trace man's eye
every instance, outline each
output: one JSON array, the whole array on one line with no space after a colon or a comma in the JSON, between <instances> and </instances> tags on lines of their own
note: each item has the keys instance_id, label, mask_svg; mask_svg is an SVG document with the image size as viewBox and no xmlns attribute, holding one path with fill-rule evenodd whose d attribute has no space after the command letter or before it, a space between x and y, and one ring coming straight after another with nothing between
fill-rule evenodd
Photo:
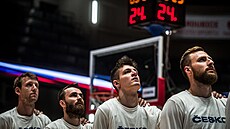
<instances>
[{"instance_id":1,"label":"man's eye","mask_svg":"<svg viewBox=\"0 0 230 129\"><path fill-rule=\"evenodd\" d=\"M81 93L77 94L82 98L83 98L83 94Z\"/></svg>"},{"instance_id":2,"label":"man's eye","mask_svg":"<svg viewBox=\"0 0 230 129\"><path fill-rule=\"evenodd\" d=\"M75 93L69 96L72 97L73 96L74 97L78 97L78 95L82 98L83 98L83 94L81 93Z\"/></svg>"},{"instance_id":3,"label":"man's eye","mask_svg":"<svg viewBox=\"0 0 230 129\"><path fill-rule=\"evenodd\" d=\"M32 83L29 83L25 86L30 87L32 87L34 85L37 87L39 87L39 85L35 83L36 84Z\"/></svg>"},{"instance_id":4,"label":"man's eye","mask_svg":"<svg viewBox=\"0 0 230 129\"><path fill-rule=\"evenodd\" d=\"M132 71L130 70L126 70L124 71L125 75L126 73L130 73Z\"/></svg>"},{"instance_id":5,"label":"man's eye","mask_svg":"<svg viewBox=\"0 0 230 129\"><path fill-rule=\"evenodd\" d=\"M202 62L206 61L206 58L201 58L197 61Z\"/></svg>"},{"instance_id":6,"label":"man's eye","mask_svg":"<svg viewBox=\"0 0 230 129\"><path fill-rule=\"evenodd\" d=\"M29 84L26 85L30 87L34 84L29 83Z\"/></svg>"}]
</instances>

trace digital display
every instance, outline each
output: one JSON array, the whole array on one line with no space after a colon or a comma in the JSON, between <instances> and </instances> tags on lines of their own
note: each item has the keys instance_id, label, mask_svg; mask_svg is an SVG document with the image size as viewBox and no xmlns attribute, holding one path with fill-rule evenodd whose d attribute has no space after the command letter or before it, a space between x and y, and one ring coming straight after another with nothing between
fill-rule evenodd
<instances>
[{"instance_id":1,"label":"digital display","mask_svg":"<svg viewBox=\"0 0 230 129\"><path fill-rule=\"evenodd\" d=\"M129 0L128 5L128 24L129 26L133 26L138 25L143 26L151 24L160 24L165 26L169 26L173 28L179 28L185 26L185 5L184 0Z\"/></svg>"}]
</instances>

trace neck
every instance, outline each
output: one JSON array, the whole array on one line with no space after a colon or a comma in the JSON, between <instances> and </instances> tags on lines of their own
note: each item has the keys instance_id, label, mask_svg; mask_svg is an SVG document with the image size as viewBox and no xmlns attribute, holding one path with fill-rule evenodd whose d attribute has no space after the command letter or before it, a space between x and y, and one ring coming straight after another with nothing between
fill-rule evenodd
<instances>
[{"instance_id":1,"label":"neck","mask_svg":"<svg viewBox=\"0 0 230 129\"><path fill-rule=\"evenodd\" d=\"M70 124L75 126L79 126L81 124L80 119L81 118L74 118L76 117L72 118L70 118L65 112L63 119Z\"/></svg>"},{"instance_id":2,"label":"neck","mask_svg":"<svg viewBox=\"0 0 230 129\"><path fill-rule=\"evenodd\" d=\"M123 96L119 95L117 98L118 101L123 105L130 108L136 107L138 104L138 93L137 95L129 96Z\"/></svg>"},{"instance_id":3,"label":"neck","mask_svg":"<svg viewBox=\"0 0 230 129\"><path fill-rule=\"evenodd\" d=\"M29 116L33 115L34 111L35 105L31 105L21 104L19 103L17 107L17 110L18 114L25 116Z\"/></svg>"},{"instance_id":4,"label":"neck","mask_svg":"<svg viewBox=\"0 0 230 129\"><path fill-rule=\"evenodd\" d=\"M190 86L189 90L188 90L192 95L200 97L204 97L207 98L211 96L212 88L213 87L209 86L205 85L206 86Z\"/></svg>"}]
</instances>

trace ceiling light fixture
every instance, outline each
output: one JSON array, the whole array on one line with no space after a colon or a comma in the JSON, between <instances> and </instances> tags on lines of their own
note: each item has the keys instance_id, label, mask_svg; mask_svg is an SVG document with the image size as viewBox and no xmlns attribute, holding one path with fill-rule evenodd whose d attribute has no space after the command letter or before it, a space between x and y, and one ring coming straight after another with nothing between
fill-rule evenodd
<instances>
[{"instance_id":1,"label":"ceiling light fixture","mask_svg":"<svg viewBox=\"0 0 230 129\"><path fill-rule=\"evenodd\" d=\"M97 24L98 18L98 4L97 0L93 0L92 3L92 14L91 21L93 24Z\"/></svg>"}]
</instances>

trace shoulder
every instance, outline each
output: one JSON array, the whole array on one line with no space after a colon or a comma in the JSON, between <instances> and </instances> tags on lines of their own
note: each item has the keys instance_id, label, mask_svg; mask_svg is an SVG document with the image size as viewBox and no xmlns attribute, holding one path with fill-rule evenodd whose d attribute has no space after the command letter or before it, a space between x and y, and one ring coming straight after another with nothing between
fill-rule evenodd
<instances>
[{"instance_id":1,"label":"shoulder","mask_svg":"<svg viewBox=\"0 0 230 129\"><path fill-rule=\"evenodd\" d=\"M218 104L225 105L226 107L227 101L228 100L229 102L228 98L223 98L225 97L221 98L216 98L212 96L213 100L217 102Z\"/></svg>"},{"instance_id":2,"label":"shoulder","mask_svg":"<svg viewBox=\"0 0 230 129\"><path fill-rule=\"evenodd\" d=\"M6 115L11 114L16 112L16 107L13 108L2 113L0 115Z\"/></svg>"},{"instance_id":3,"label":"shoulder","mask_svg":"<svg viewBox=\"0 0 230 129\"><path fill-rule=\"evenodd\" d=\"M153 113L157 114L161 112L161 108L160 110L157 106L145 106L144 108L147 112L152 113Z\"/></svg>"},{"instance_id":4,"label":"shoulder","mask_svg":"<svg viewBox=\"0 0 230 129\"><path fill-rule=\"evenodd\" d=\"M160 109L156 106L144 106L146 107L141 107L139 108L144 108L144 109L146 113L147 114L148 114L157 118L159 117L161 113L161 109Z\"/></svg>"},{"instance_id":5,"label":"shoulder","mask_svg":"<svg viewBox=\"0 0 230 129\"><path fill-rule=\"evenodd\" d=\"M190 96L188 92L186 91L182 91L178 93L171 96L168 100L169 101L177 102L181 102L187 100L189 97L190 99Z\"/></svg>"},{"instance_id":6,"label":"shoulder","mask_svg":"<svg viewBox=\"0 0 230 129\"><path fill-rule=\"evenodd\" d=\"M98 109L103 110L109 110L114 107L114 106L118 104L118 102L116 98L111 98L113 99L110 99L106 101L98 107Z\"/></svg>"},{"instance_id":7,"label":"shoulder","mask_svg":"<svg viewBox=\"0 0 230 129\"><path fill-rule=\"evenodd\" d=\"M47 129L58 128L59 126L57 125L64 124L62 120L60 119L56 119L58 120L53 121L46 126L45 129Z\"/></svg>"},{"instance_id":8,"label":"shoulder","mask_svg":"<svg viewBox=\"0 0 230 129\"><path fill-rule=\"evenodd\" d=\"M171 96L166 102L163 107L163 110L162 111L168 110L172 111L173 110L177 110L179 109L184 110L185 107L186 109L186 105L190 104L192 102L192 98L190 94L189 95L188 91L182 91L178 93Z\"/></svg>"},{"instance_id":9,"label":"shoulder","mask_svg":"<svg viewBox=\"0 0 230 129\"><path fill-rule=\"evenodd\" d=\"M36 116L37 115L35 115L42 123L46 125L50 123L51 123L51 121L49 117L47 115L43 114L40 114Z\"/></svg>"},{"instance_id":10,"label":"shoulder","mask_svg":"<svg viewBox=\"0 0 230 129\"><path fill-rule=\"evenodd\" d=\"M42 119L49 119L49 117L45 114L41 113L43 114L36 115Z\"/></svg>"},{"instance_id":11,"label":"shoulder","mask_svg":"<svg viewBox=\"0 0 230 129\"><path fill-rule=\"evenodd\" d=\"M14 109L11 109L0 114L0 119L6 119L13 118L15 116L16 112L16 108L12 108Z\"/></svg>"},{"instance_id":12,"label":"shoulder","mask_svg":"<svg viewBox=\"0 0 230 129\"><path fill-rule=\"evenodd\" d=\"M13 108L13 109L6 111L0 114L0 127L1 129L5 129L12 128L18 120L16 116L16 108Z\"/></svg>"},{"instance_id":13,"label":"shoulder","mask_svg":"<svg viewBox=\"0 0 230 129\"><path fill-rule=\"evenodd\" d=\"M118 109L119 103L116 98L111 98L113 99L110 99L106 101L102 104L96 109L95 117L99 117L100 115L100 119L103 117L108 118L106 117L111 116L108 114L112 114L116 113L116 112Z\"/></svg>"},{"instance_id":14,"label":"shoulder","mask_svg":"<svg viewBox=\"0 0 230 129\"><path fill-rule=\"evenodd\" d=\"M93 124L92 123L88 123L84 125L84 128L87 129L92 129L93 128Z\"/></svg>"}]
</instances>

